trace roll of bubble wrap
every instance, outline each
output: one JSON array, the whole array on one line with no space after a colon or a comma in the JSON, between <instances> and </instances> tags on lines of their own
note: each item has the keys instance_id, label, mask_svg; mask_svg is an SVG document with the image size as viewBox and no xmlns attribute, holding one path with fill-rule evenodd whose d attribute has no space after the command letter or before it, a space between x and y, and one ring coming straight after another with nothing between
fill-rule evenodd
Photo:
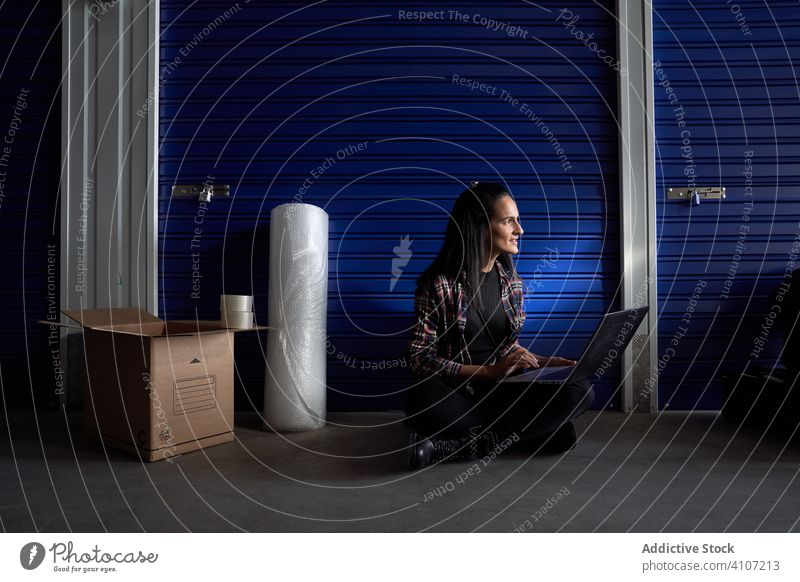
<instances>
[{"instance_id":1,"label":"roll of bubble wrap","mask_svg":"<svg viewBox=\"0 0 800 582\"><path fill-rule=\"evenodd\" d=\"M323 428L326 417L326 348L328 257L328 214L319 207L301 203L288 203L272 209L270 228L269 303L269 331L268 336L264 407L265 429L277 431L299 431Z\"/></svg>"}]
</instances>

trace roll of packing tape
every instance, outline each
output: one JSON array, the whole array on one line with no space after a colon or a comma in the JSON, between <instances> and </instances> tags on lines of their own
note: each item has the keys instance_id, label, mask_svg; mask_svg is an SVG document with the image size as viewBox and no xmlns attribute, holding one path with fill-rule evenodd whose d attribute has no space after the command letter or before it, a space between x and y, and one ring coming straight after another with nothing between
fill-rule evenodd
<instances>
[{"instance_id":1,"label":"roll of packing tape","mask_svg":"<svg viewBox=\"0 0 800 582\"><path fill-rule=\"evenodd\" d=\"M223 310L221 320L224 326L229 328L244 329L249 329L253 327L254 315L252 311L227 311Z\"/></svg>"},{"instance_id":2,"label":"roll of packing tape","mask_svg":"<svg viewBox=\"0 0 800 582\"><path fill-rule=\"evenodd\" d=\"M227 311L232 312L244 312L253 310L253 295L221 295L220 300L220 310L223 312Z\"/></svg>"}]
</instances>

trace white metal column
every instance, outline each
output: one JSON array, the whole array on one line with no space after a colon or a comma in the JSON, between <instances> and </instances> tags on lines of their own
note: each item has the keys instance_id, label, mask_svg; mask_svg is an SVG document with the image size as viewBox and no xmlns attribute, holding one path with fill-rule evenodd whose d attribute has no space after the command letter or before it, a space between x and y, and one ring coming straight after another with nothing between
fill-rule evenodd
<instances>
[{"instance_id":1,"label":"white metal column","mask_svg":"<svg viewBox=\"0 0 800 582\"><path fill-rule=\"evenodd\" d=\"M157 190L158 148L159 2L155 0L63 0L62 41L62 141L61 201L61 308L140 307L153 313L157 311ZM69 365L79 351L62 335L62 353L66 353L68 385L75 376Z\"/></svg>"},{"instance_id":2,"label":"white metal column","mask_svg":"<svg viewBox=\"0 0 800 582\"><path fill-rule=\"evenodd\" d=\"M619 75L620 163L620 221L621 235L622 309L650 305L648 315L623 356L623 410L627 412L653 412L657 410L658 379L656 371L658 341L657 328L656 215L655 168L655 132L654 127L652 5L646 0L617 0L618 34L618 45L621 70L627 73Z\"/></svg>"}]
</instances>

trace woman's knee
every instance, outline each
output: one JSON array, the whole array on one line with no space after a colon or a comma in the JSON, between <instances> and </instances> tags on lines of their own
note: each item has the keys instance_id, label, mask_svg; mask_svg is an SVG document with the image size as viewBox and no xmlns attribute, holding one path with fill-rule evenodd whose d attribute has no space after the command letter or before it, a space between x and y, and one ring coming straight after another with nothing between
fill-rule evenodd
<instances>
[{"instance_id":1,"label":"woman's knee","mask_svg":"<svg viewBox=\"0 0 800 582\"><path fill-rule=\"evenodd\" d=\"M447 399L453 390L449 387L441 380L435 377L431 377L421 380L415 380L413 384L407 389L404 406L406 414L413 414L431 407Z\"/></svg>"},{"instance_id":2,"label":"woman's knee","mask_svg":"<svg viewBox=\"0 0 800 582\"><path fill-rule=\"evenodd\" d=\"M562 386L559 391L559 395L557 407L562 410L565 417L573 418L583 413L590 407L594 400L595 396L591 383L587 381L582 381Z\"/></svg>"},{"instance_id":3,"label":"woman's knee","mask_svg":"<svg viewBox=\"0 0 800 582\"><path fill-rule=\"evenodd\" d=\"M406 418L403 423L410 428L424 432L458 432L469 427L482 424L483 418L477 412L474 402L453 388L434 378L420 382L411 387L407 393L405 405Z\"/></svg>"}]
</instances>

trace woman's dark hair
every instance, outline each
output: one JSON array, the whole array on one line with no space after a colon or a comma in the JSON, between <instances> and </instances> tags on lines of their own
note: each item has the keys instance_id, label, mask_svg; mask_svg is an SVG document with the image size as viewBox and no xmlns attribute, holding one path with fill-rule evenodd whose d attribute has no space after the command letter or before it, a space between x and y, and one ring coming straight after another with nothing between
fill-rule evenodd
<instances>
[{"instance_id":1,"label":"woman's dark hair","mask_svg":"<svg viewBox=\"0 0 800 582\"><path fill-rule=\"evenodd\" d=\"M487 234L490 230L490 221L497 201L504 196L510 196L508 190L500 184L471 182L468 188L461 193L453 207L441 249L432 263L417 279L418 288L427 283L439 274L445 274L453 280L460 279L467 284L470 294L480 308L480 280L485 274L481 272L490 249L491 239ZM510 253L499 253L498 258L508 274L516 277L516 271Z\"/></svg>"}]
</instances>

